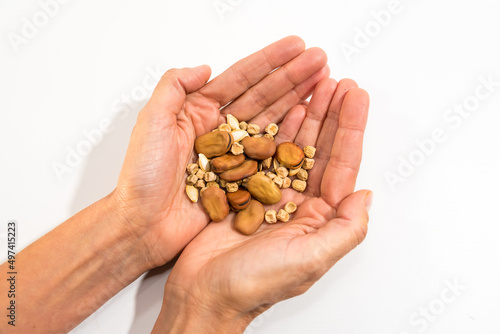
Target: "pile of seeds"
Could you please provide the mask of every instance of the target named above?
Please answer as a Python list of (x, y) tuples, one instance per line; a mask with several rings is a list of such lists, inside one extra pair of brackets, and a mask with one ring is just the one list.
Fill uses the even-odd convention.
[(296, 203), (290, 202), (277, 212), (273, 210), (266, 211), (263, 205), (277, 204), (282, 198), (281, 189), (291, 188), (302, 193), (307, 187), (308, 172), (314, 165), (315, 147), (307, 146), (302, 149), (294, 143), (286, 142), (276, 146), (273, 138), (278, 132), (278, 126), (273, 123), (266, 126), (264, 135), (258, 125), (239, 121), (229, 113), (226, 123), (222, 124), (216, 129), (195, 139), (195, 149), (198, 154), (198, 161), (187, 166), (187, 181), (186, 192), (191, 201), (198, 202), (199, 196), (203, 208), (213, 221), (220, 221), (228, 215), (230, 210), (237, 212), (234, 222), (234, 228), (245, 235), (253, 234), (265, 220), (269, 224), (288, 221), (291, 214), (297, 210)]

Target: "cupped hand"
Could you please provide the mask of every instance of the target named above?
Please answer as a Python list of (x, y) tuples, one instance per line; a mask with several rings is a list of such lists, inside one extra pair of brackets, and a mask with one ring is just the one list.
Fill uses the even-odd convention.
[(111, 196), (126, 225), (142, 240), (148, 254), (150, 267), (159, 266), (169, 261), (185, 247), (210, 221), (199, 205), (192, 205), (185, 193), (185, 169), (188, 163), (195, 162), (193, 148), (195, 138), (213, 129), (224, 120), (224, 115), (230, 113), (242, 120), (256, 119), (260, 122), (279, 122), (291, 107), (309, 97), (318, 82), (329, 75), (325, 53), (318, 48), (304, 49), (304, 43), (300, 38), (291, 36), (274, 43), (248, 57), (241, 60), (208, 83), (211, 71), (207, 65), (195, 68), (170, 70), (163, 75), (152, 96), (139, 115), (131, 137), (124, 164), (120, 173), (117, 187)]
[[(291, 189), (283, 190), (282, 202), (266, 209), (283, 207), (286, 202), (293, 201), (300, 206), (289, 222), (273, 224), (264, 223), (256, 233), (250, 236), (243, 236), (232, 228), (233, 213), (220, 223), (211, 223), (187, 246), (175, 265), (167, 281), (163, 313), (168, 313), (166, 306), (177, 307), (167, 300), (175, 295), (198, 310), (210, 310), (215, 318), (225, 313), (228, 322), (238, 318), (243, 319), (243, 327), (254, 317), (270, 306), (282, 300), (303, 293), (341, 258), (363, 241), (367, 232), (368, 212), (372, 195), (370, 191), (364, 190), (353, 193), (361, 160), (363, 136), (368, 114), (369, 100), (367, 93), (350, 80), (342, 80), (338, 83), (332, 79), (325, 79), (319, 83), (307, 108), (303, 105), (294, 106), (282, 122), (277, 142), (292, 141), (302, 147), (306, 145), (316, 146), (315, 166), (309, 173), (308, 186), (303, 194)], [(233, 326), (231, 331), (238, 332)]]

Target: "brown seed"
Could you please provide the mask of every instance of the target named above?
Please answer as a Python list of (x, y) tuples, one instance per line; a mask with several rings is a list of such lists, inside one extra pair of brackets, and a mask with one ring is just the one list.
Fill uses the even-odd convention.
[(255, 200), (251, 200), (249, 206), (245, 209), (239, 212), (236, 216), (234, 222), (234, 228), (241, 233), (246, 235), (250, 235), (256, 232), (264, 220), (265, 212), (263, 205), (259, 202)]
[(304, 152), (300, 147), (293, 143), (290, 142), (280, 143), (276, 149), (276, 154), (275, 156), (278, 161), (286, 167), (294, 169), (301, 167), (304, 161)]
[(238, 181), (257, 173), (258, 167), (258, 163), (254, 160), (246, 160), (244, 163), (237, 167), (229, 170), (227, 170), (219, 175), (220, 178), (230, 182)]
[(259, 201), (264, 204), (269, 204), (267, 205), (278, 203), (281, 199), (281, 192), (275, 183), (271, 179), (264, 175), (260, 174), (256, 174), (251, 177), (247, 184), (247, 190)]
[(228, 215), (229, 211), (229, 207), (225, 193), (223, 190), (217, 187), (209, 187), (201, 191), (201, 203), (204, 209), (212, 220), (217, 222), (222, 220)]
[(229, 191), (226, 195), (229, 203), (231, 207), (234, 211), (239, 211), (244, 209), (247, 208), (250, 203), (251, 198), (251, 194), (248, 191), (239, 189), (235, 192), (229, 193)]
[(239, 166), (244, 163), (245, 159), (245, 155), (234, 155), (230, 153), (229, 153), (222, 156), (215, 158), (211, 161), (212, 171), (216, 173), (221, 173), (225, 171)]
[(199, 137), (195, 141), (195, 148), (196, 152), (200, 154), (204, 154), (207, 158), (211, 158), (216, 156), (220, 156), (224, 154), (230, 150), (233, 142), (233, 138), (231, 133), (224, 131), (217, 131), (213, 132), (209, 132)]
[(253, 159), (260, 160), (264, 160), (268, 158), (273, 156), (276, 150), (276, 144), (271, 140), (267, 138), (263, 137), (256, 138), (254, 137), (246, 137), (240, 142), (244, 147), (244, 152), (246, 156)]

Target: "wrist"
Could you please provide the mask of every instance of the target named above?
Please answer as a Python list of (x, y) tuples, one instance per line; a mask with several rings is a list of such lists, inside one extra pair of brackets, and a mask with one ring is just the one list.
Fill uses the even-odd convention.
[(209, 302), (196, 297), (191, 293), (167, 283), (165, 289), (163, 304), (160, 314), (151, 334), (170, 334), (185, 333), (222, 334), (229, 333), (234, 334), (243, 333), (247, 327), (256, 315), (242, 313), (216, 302)]

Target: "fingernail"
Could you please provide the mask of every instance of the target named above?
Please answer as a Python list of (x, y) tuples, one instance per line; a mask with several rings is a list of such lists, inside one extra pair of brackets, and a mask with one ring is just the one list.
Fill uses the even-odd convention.
[(373, 196), (373, 192), (371, 191), (370, 190), (366, 196), (365, 200), (365, 204), (367, 212), (369, 212), (372, 204)]

